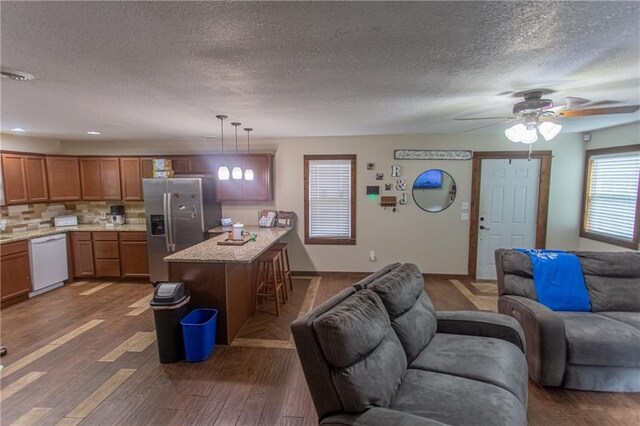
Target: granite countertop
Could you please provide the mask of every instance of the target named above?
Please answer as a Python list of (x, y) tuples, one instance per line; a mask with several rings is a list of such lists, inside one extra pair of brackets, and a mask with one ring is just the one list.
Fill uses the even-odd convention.
[(11, 233), (0, 233), (0, 244), (2, 244), (41, 237), (74, 231), (95, 232), (109, 231), (114, 232), (146, 232), (146, 224), (128, 224), (109, 227), (103, 224), (83, 224), (76, 226), (54, 227)]
[(241, 246), (218, 245), (217, 242), (225, 240), (227, 235), (223, 234), (163, 258), (167, 262), (198, 263), (251, 263), (279, 239), (291, 231), (292, 228), (261, 228), (257, 226), (245, 226), (245, 230), (253, 234), (257, 234), (257, 238), (256, 242), (249, 242)]

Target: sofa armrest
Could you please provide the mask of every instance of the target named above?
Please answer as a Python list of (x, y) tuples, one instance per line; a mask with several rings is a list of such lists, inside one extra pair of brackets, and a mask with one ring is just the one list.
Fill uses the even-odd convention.
[(525, 353), (525, 336), (519, 322), (510, 317), (505, 315), (488, 312), (474, 311), (437, 311), (437, 333), (443, 333), (465, 335), (487, 337), (495, 338), (507, 341), (519, 347)]
[(566, 366), (567, 352), (565, 337), (564, 323), (554, 311), (536, 301), (522, 297), (509, 295), (500, 297), (498, 301), (499, 312), (506, 314), (516, 319), (521, 325), (525, 333), (527, 345), (526, 356), (530, 377), (537, 383), (544, 386), (561, 386), (564, 377)]
[(446, 426), (446, 424), (437, 421), (396, 410), (374, 407), (360, 414), (334, 414), (323, 419), (320, 423), (321, 426), (385, 426), (392, 425), (415, 426)]

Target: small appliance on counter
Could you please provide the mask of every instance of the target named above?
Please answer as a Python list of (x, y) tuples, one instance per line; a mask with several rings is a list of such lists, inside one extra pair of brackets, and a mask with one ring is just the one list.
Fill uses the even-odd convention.
[(75, 215), (64, 215), (66, 216), (62, 216), (54, 217), (54, 225), (55, 227), (76, 226), (78, 225), (78, 217)]
[(220, 220), (223, 231), (230, 231), (232, 230), (233, 222), (231, 218), (221, 218)]
[(233, 224), (232, 239), (236, 241), (240, 241), (244, 240), (244, 225), (240, 223)]
[(122, 205), (111, 205), (110, 208), (111, 222), (115, 225), (121, 225), (125, 224), (124, 206)]

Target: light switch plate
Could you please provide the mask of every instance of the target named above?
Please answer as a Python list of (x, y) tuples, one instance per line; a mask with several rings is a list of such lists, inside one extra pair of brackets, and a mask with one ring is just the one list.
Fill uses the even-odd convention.
[(467, 212), (462, 212), (461, 215), (461, 220), (465, 221), (469, 220), (469, 213)]
[(469, 210), (470, 206), (470, 203), (468, 202), (462, 202), (461, 205), (461, 209), (464, 210)]

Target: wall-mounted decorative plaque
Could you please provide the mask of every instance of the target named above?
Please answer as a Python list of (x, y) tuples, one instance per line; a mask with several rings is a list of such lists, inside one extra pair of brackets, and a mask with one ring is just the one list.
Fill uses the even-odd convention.
[(399, 160), (468, 160), (472, 159), (472, 151), (460, 150), (417, 150), (405, 149), (403, 150), (394, 150), (394, 159)]

